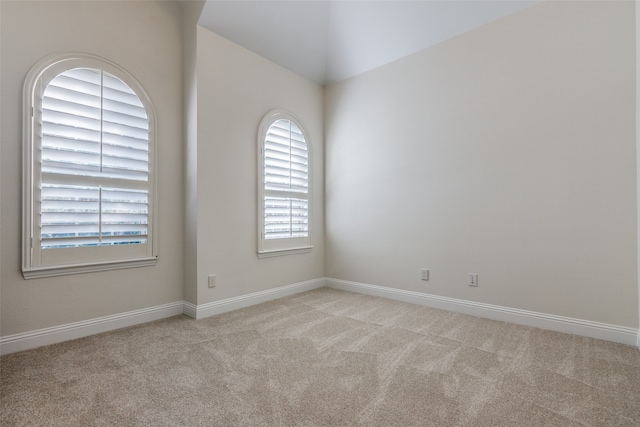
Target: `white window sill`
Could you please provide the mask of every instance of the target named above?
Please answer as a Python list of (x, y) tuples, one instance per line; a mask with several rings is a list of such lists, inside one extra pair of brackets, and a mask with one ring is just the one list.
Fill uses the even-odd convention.
[(298, 254), (306, 253), (310, 252), (313, 247), (309, 246), (307, 247), (302, 247), (286, 249), (271, 250), (265, 251), (258, 251), (258, 258), (263, 258), (280, 256)]
[(105, 262), (101, 263), (81, 264), (74, 265), (52, 266), (28, 268), (23, 268), (22, 271), (24, 279), (30, 279), (59, 276), (111, 270), (151, 266), (157, 265), (157, 257), (130, 260)]

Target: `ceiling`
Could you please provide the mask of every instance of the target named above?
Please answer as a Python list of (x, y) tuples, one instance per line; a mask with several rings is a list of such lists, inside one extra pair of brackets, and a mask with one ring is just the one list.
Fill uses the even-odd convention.
[(540, 0), (309, 0), (286, 1), (266, 0), (207, 0), (200, 17), (199, 24), (224, 37), (308, 79), (323, 85), (343, 80), (383, 65), (505, 16), (537, 4)]

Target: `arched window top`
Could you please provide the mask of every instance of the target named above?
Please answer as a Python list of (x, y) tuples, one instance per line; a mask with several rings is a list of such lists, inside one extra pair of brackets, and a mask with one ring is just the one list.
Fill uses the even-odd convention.
[(264, 158), (265, 190), (276, 190), (294, 192), (308, 193), (309, 179), (309, 151), (305, 136), (299, 125), (291, 118), (279, 118), (271, 123), (266, 131), (264, 142)]
[(23, 272), (26, 278), (154, 264), (156, 258), (155, 231), (155, 111), (143, 88), (127, 71), (105, 59), (84, 53), (47, 57), (32, 69), (25, 83), (24, 166)]
[[(99, 75), (103, 72), (108, 78), (105, 82), (106, 89), (120, 90), (129, 94), (130, 98), (136, 96), (138, 105), (144, 109), (150, 122), (155, 123), (155, 110), (151, 101), (141, 84), (126, 70), (112, 61), (95, 55), (84, 53), (70, 53), (68, 54), (54, 55), (43, 59), (32, 68), (27, 77), (24, 88), (24, 98), (25, 106), (29, 103), (33, 104), (36, 99), (42, 96), (45, 89), (54, 80), (72, 79), (74, 75), (80, 79), (84, 79), (81, 75), (83, 70), (93, 72), (93, 78), (85, 76), (89, 82), (99, 84)], [(92, 91), (86, 86), (80, 86), (77, 81), (74, 87), (80, 92), (85, 90)]]
[(273, 110), (264, 117), (260, 125), (258, 136), (259, 153), (259, 228), (260, 232), (258, 252), (260, 256), (276, 255), (294, 252), (307, 251), (311, 248), (310, 233), (311, 149), (308, 134), (300, 119), (291, 113), (281, 110)]

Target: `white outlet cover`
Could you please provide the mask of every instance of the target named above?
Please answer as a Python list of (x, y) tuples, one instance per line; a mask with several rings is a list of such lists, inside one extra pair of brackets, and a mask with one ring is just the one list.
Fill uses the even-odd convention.
[(478, 275), (476, 274), (469, 273), (468, 276), (468, 285), (470, 286), (477, 287), (478, 285)]

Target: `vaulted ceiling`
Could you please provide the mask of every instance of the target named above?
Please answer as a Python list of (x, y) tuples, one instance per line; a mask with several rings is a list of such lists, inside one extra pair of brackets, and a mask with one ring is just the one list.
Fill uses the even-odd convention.
[(200, 18), (199, 24), (230, 40), (251, 50), (319, 84), (333, 83), (360, 74), (428, 47), (497, 19), (539, 3), (540, 0), (363, 0), (308, 0), (286, 1), (264, 0), (207, 0)]

